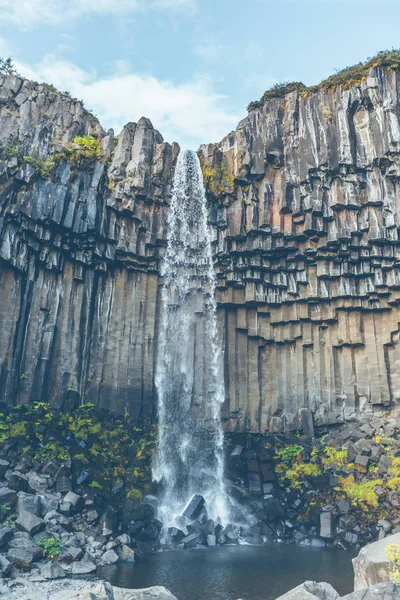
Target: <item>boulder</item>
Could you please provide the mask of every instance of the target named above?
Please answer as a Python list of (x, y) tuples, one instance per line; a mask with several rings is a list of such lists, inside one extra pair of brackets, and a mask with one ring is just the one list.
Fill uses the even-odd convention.
[(9, 549), (15, 548), (18, 549), (25, 550), (31, 553), (34, 561), (39, 560), (43, 557), (43, 548), (34, 543), (31, 539), (27, 538), (15, 538), (9, 542)]
[(135, 551), (125, 544), (121, 544), (121, 545), (118, 549), (118, 555), (122, 562), (134, 562), (135, 560)]
[(195, 520), (200, 514), (205, 503), (204, 499), (201, 495), (197, 494), (193, 496), (193, 497), (185, 509), (183, 514), (187, 519), (191, 520)]
[(7, 527), (0, 527), (0, 548), (8, 543), (11, 539), (13, 535), (13, 530)]
[(357, 557), (353, 559), (353, 566), (355, 578), (354, 581), (354, 587), (355, 591), (371, 587), (389, 579), (390, 569), (390, 562), (386, 555), (386, 549), (389, 544), (400, 544), (400, 533), (386, 537), (374, 543), (368, 545), (361, 549)]
[(65, 578), (67, 574), (65, 570), (56, 562), (50, 562), (41, 568), (41, 573), (42, 577), (49, 580)]
[(72, 566), (72, 570), (71, 571), (73, 575), (80, 575), (89, 574), (95, 572), (97, 568), (95, 564), (91, 561), (85, 558), (81, 560), (74, 562)]
[(114, 564), (119, 561), (119, 557), (117, 554), (114, 550), (110, 549), (103, 554), (102, 559), (105, 564)]
[(15, 490), (11, 489), (8, 487), (3, 487), (1, 488), (0, 489), (0, 505), (13, 506), (17, 499), (17, 494)]
[(9, 461), (1, 459), (0, 460), (0, 478), (3, 478), (10, 465)]
[(334, 535), (333, 517), (332, 513), (327, 511), (323, 511), (320, 515), (319, 519), (320, 523), (320, 537), (327, 539), (333, 539)]
[(382, 582), (368, 589), (360, 589), (349, 594), (341, 598), (341, 600), (400, 600), (400, 587), (393, 582), (385, 581), (387, 582)]
[(339, 600), (340, 596), (330, 584), (326, 583), (319, 583), (312, 581), (307, 581), (276, 599), (277, 600)]
[(169, 590), (162, 586), (153, 586), (155, 587), (146, 588), (138, 590), (132, 590), (113, 587), (114, 600), (178, 600)]
[(84, 507), (85, 502), (83, 497), (71, 491), (69, 491), (65, 496), (63, 499), (63, 503), (70, 504), (72, 507), (74, 512), (80, 512)]
[(27, 532), (31, 535), (35, 535), (41, 531), (45, 528), (45, 522), (31, 512), (22, 510), (19, 515), (16, 521), (16, 525), (19, 530)]
[(40, 514), (40, 499), (38, 495), (33, 494), (29, 494), (25, 492), (20, 491), (17, 495), (17, 511), (18, 515), (21, 511), (27, 511), (37, 516), (41, 515)]
[(17, 492), (21, 491), (26, 492), (28, 492), (29, 488), (29, 483), (27, 478), (20, 473), (16, 472), (13, 472), (10, 476), (8, 481), (8, 485), (9, 487)]
[(33, 554), (27, 550), (18, 548), (11, 548), (8, 552), (6, 556), (7, 560), (9, 561), (16, 567), (23, 570), (30, 570), (33, 565)]

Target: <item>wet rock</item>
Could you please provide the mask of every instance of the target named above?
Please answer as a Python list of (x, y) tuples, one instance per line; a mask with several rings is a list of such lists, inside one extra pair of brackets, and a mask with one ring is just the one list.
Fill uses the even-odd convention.
[(178, 543), (185, 537), (185, 533), (181, 530), (175, 527), (170, 527), (168, 530), (168, 536), (172, 543)]
[(134, 562), (135, 560), (135, 554), (134, 550), (129, 547), (129, 546), (125, 544), (121, 544), (117, 551), (119, 558), (124, 562)]
[(184, 537), (181, 542), (185, 548), (195, 547), (197, 544), (201, 543), (201, 534), (200, 532), (190, 533), (189, 535)]
[(237, 541), (241, 534), (241, 527), (233, 524), (229, 524), (224, 528), (223, 532), (222, 532), (225, 538), (228, 543), (230, 542)]
[(197, 494), (193, 496), (193, 497), (183, 512), (183, 516), (190, 520), (195, 520), (200, 514), (202, 510), (205, 503), (204, 499), (201, 495)]
[(216, 541), (216, 536), (213, 534), (208, 534), (206, 538), (207, 545), (210, 547), (212, 547), (216, 546), (217, 540)]
[(41, 531), (45, 528), (45, 521), (28, 511), (22, 510), (19, 515), (16, 521), (16, 525), (19, 530), (27, 532), (31, 535), (35, 535)]

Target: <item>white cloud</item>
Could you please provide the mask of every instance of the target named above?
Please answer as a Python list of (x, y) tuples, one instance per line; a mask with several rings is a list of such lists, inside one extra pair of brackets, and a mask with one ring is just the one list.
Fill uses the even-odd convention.
[(61, 90), (67, 89), (76, 97), (84, 100), (86, 106), (95, 112), (105, 128), (113, 127), (118, 134), (124, 124), (130, 121), (137, 121), (142, 115), (150, 118), (153, 124), (161, 133), (166, 141), (177, 141), (184, 147), (196, 148), (200, 143), (218, 141), (236, 126), (240, 116), (228, 112), (226, 96), (217, 93), (214, 89), (211, 81), (202, 77), (186, 82), (177, 84), (167, 80), (160, 80), (152, 76), (129, 72), (124, 69), (117, 70), (111, 77), (98, 77), (94, 71), (89, 73), (67, 61), (48, 56), (38, 65), (30, 66), (16, 62), (16, 67), (22, 75), (40, 81), (51, 83)]
[(105, 15), (118, 16), (131, 14), (139, 11), (152, 10), (168, 10), (191, 11), (195, 9), (197, 0), (0, 0), (0, 21), (8, 21), (25, 29), (38, 25), (48, 24), (53, 25), (59, 25), (68, 21), (73, 21), (85, 15)]

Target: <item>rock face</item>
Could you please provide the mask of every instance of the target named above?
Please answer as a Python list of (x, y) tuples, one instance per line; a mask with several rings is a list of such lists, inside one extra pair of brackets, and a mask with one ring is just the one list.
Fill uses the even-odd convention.
[(220, 289), (221, 324), (224, 336), (227, 383), (225, 414), (231, 428), (248, 426), (265, 430), (274, 414), (293, 426), (298, 412), (305, 406), (313, 411), (317, 423), (342, 421), (368, 415), (399, 400), (398, 255), (400, 135), (398, 104), (400, 73), (372, 69), (363, 83), (349, 90), (319, 91), (308, 95), (295, 91), (252, 112), (220, 144), (201, 147), (208, 188), (216, 200), (214, 216)]
[[(253, 111), (220, 144), (203, 146), (200, 151), (209, 200), (217, 271), (220, 333), (225, 352), (226, 400), (224, 411), (227, 429), (274, 430), (297, 427), (304, 407), (313, 413), (316, 425), (370, 417), (400, 401), (399, 340), (400, 263), (398, 250), (400, 151), (400, 73), (374, 68), (359, 87), (306, 93), (296, 90)], [(81, 399), (118, 412), (128, 411), (137, 419), (151, 418), (154, 412), (154, 363), (158, 318), (159, 260), (163, 251), (173, 169), (179, 147), (165, 143), (146, 118), (125, 126), (118, 139), (72, 99), (11, 75), (0, 77), (0, 257), (0, 400), (19, 405), (39, 399), (67, 407)], [(64, 154), (78, 136), (97, 135), (101, 151), (94, 160), (73, 160)], [(55, 165), (48, 170), (48, 157), (56, 157)]]
[[(0, 400), (21, 405), (39, 399), (66, 406), (84, 397), (91, 402), (122, 413), (127, 410), (136, 418), (151, 418), (154, 404), (153, 362), (157, 296), (157, 246), (164, 238), (165, 218), (172, 177), (172, 166), (179, 149), (177, 145), (166, 144), (147, 119), (126, 125), (117, 140), (112, 131), (104, 132), (97, 120), (84, 109), (80, 103), (31, 82), (12, 76), (0, 76), (0, 290), (0, 326), (2, 333), (0, 344)], [(50, 173), (42, 173), (48, 166), (45, 160), (66, 148), (76, 137), (94, 134), (99, 139), (101, 159), (78, 163), (59, 157)]]

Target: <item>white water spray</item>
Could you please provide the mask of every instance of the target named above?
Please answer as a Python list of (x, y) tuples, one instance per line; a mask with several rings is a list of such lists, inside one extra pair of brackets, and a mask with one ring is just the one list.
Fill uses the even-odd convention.
[(160, 268), (163, 281), (161, 297), (161, 312), (156, 375), (159, 430), (158, 449), (153, 470), (153, 478), (162, 484), (163, 492), (160, 511), (160, 517), (165, 526), (174, 525), (193, 495), (200, 494), (205, 498), (208, 516), (227, 522), (223, 477), (223, 434), (220, 414), (224, 396), (224, 384), (222, 360), (218, 340), (215, 293), (216, 279), (212, 256), (207, 204), (199, 159), (194, 152), (186, 151), (179, 155), (174, 177), (172, 198), (168, 218), (167, 249)]

